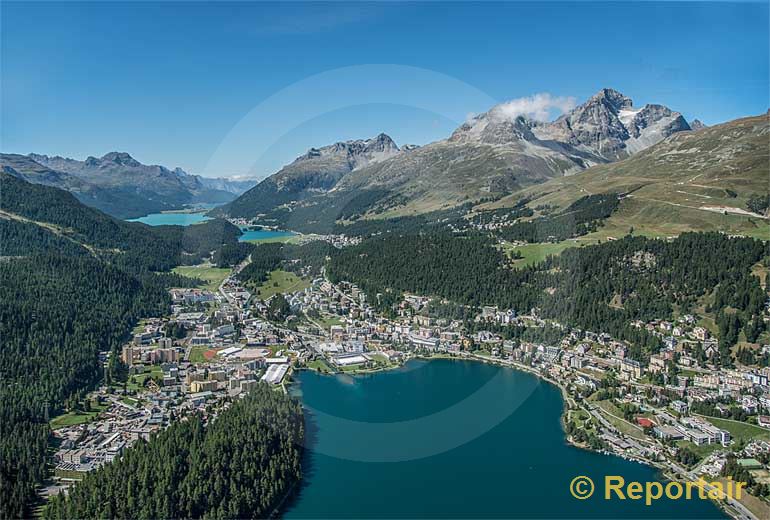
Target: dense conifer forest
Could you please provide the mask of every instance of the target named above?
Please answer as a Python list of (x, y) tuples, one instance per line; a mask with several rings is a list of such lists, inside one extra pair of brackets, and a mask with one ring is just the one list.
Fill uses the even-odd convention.
[(259, 284), (267, 280), (269, 273), (278, 268), (312, 277), (318, 275), (327, 258), (335, 248), (324, 241), (314, 241), (302, 245), (278, 243), (271, 243), (254, 246), (251, 252), (251, 262), (237, 275), (241, 281)]
[(552, 241), (556, 242), (583, 235), (595, 231), (615, 210), (619, 203), (618, 195), (613, 193), (584, 196), (570, 205), (563, 211), (555, 215), (542, 216), (528, 221), (522, 221), (501, 229), (498, 233), (501, 238), (534, 243)]
[(263, 383), (249, 393), (247, 397), (236, 402), (205, 427), (200, 417), (175, 423), (146, 443), (142, 442), (128, 450), (120, 460), (92, 472), (66, 496), (62, 495), (51, 500), (45, 511), (45, 518), (265, 518), (272, 513), (301, 477), (301, 460), (304, 432), (301, 406), (298, 402)]

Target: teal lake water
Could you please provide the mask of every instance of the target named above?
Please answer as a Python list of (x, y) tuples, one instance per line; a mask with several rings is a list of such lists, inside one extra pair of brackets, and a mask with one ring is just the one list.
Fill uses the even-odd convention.
[[(287, 518), (620, 518), (726, 518), (711, 502), (696, 500), (661, 500), (648, 507), (641, 501), (605, 501), (600, 495), (604, 475), (621, 475), (628, 481), (651, 481), (663, 478), (654, 469), (616, 457), (578, 449), (567, 444), (561, 424), (562, 400), (559, 389), (530, 374), (475, 362), (439, 360), (411, 362), (398, 370), (362, 376), (323, 376), (309, 370), (298, 373), (294, 392), (301, 397), (306, 408), (308, 443), (305, 459), (305, 477), (300, 490), (284, 512)], [(587, 475), (597, 483), (597, 491), (592, 498), (580, 501), (570, 496), (569, 485), (574, 476)]]
[(275, 230), (264, 230), (242, 229), (243, 235), (239, 237), (239, 241), (263, 240), (265, 239), (279, 237), (288, 237), (296, 234), (289, 231)]
[[(210, 220), (212, 220), (203, 213), (154, 213), (135, 219), (130, 219), (129, 222), (140, 222), (151, 226), (172, 225), (187, 226)], [(280, 230), (262, 230), (242, 228), (243, 235), (239, 237), (239, 241), (245, 241), (262, 240), (270, 238), (294, 236), (293, 232)]]
[(210, 217), (205, 216), (203, 213), (154, 213), (135, 219), (130, 219), (129, 222), (140, 222), (151, 226), (170, 225), (188, 226), (194, 224), (210, 220)]

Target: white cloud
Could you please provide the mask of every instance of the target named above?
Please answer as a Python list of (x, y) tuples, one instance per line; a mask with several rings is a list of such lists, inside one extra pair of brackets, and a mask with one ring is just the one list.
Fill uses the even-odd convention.
[(552, 112), (555, 112), (557, 116), (572, 109), (576, 106), (576, 101), (574, 97), (553, 96), (548, 93), (538, 93), (531, 96), (514, 99), (497, 105), (491, 109), (490, 114), (496, 117), (512, 120), (519, 116), (523, 115), (531, 119), (539, 121), (547, 121)]

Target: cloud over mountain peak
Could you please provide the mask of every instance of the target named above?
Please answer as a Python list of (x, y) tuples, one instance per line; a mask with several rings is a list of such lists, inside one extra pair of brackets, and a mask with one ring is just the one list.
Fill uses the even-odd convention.
[(576, 99), (571, 96), (555, 96), (546, 92), (510, 100), (497, 105), (490, 110), (490, 116), (506, 120), (513, 120), (520, 116), (524, 116), (530, 119), (538, 121), (548, 121), (553, 111), (557, 112), (557, 116), (570, 110), (576, 106)]

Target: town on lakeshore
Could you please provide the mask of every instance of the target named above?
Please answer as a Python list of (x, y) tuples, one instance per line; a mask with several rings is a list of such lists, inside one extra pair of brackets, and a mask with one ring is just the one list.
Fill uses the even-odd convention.
[(243, 2), (32, 2), (0, 1), (0, 520), (361, 518), (425, 519), (770, 519), (770, 1), (604, 2), (339, 1)]
[[(748, 501), (725, 496), (719, 503), (736, 517), (762, 518), (765, 505), (754, 497), (766, 494), (770, 479), (770, 368), (718, 368), (709, 361), (718, 353), (718, 339), (692, 314), (683, 314), (674, 321), (658, 319), (630, 324), (662, 339), (665, 347), (643, 364), (627, 356), (630, 345), (603, 332), (573, 329), (557, 344), (508, 339), (493, 331), (505, 326), (566, 329), (563, 324), (541, 318), (535, 308), (525, 314), (486, 305), (473, 317), (474, 331), (469, 333), (460, 320), (433, 317), (426, 311), (435, 298), (405, 293), (394, 315), (388, 317), (376, 311), (355, 283), (333, 283), (323, 274), (310, 280), (297, 277), (278, 290), (272, 276), (260, 287), (246, 286), (237, 276), (252, 261), (250, 257), (232, 270), (222, 269), (216, 287), (170, 289), (173, 306), (168, 317), (143, 319), (122, 349), (121, 360), (128, 372), (126, 382), (106, 382), (70, 411), (51, 420), (57, 442), (55, 480), (44, 493), (56, 494), (94, 469), (117, 458), (138, 439), (149, 440), (154, 433), (191, 414), (201, 414), (207, 422), (263, 381), (285, 393), (296, 370), (313, 370), (326, 374), (363, 374), (399, 367), (412, 358), (450, 358), (492, 363), (530, 372), (560, 387), (565, 401), (563, 424), (569, 442), (577, 446), (613, 454), (657, 467), (669, 478), (681, 482), (728, 479), (751, 483), (745, 490)], [(342, 249), (359, 241), (343, 236), (298, 236), (299, 243), (320, 239)], [(770, 299), (762, 319), (770, 322)], [(101, 354), (106, 370), (110, 353)], [(763, 345), (761, 354), (770, 354), (770, 345)]]

